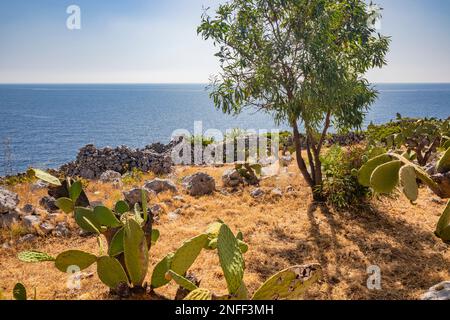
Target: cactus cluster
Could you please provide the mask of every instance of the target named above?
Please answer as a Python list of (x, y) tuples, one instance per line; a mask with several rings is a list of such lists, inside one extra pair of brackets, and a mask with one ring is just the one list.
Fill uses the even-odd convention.
[[(82, 230), (96, 234), (100, 241), (100, 236), (104, 236), (108, 243), (107, 256), (102, 253), (98, 256), (86, 252), (75, 250), (70, 250), (53, 257), (45, 253), (33, 251), (19, 253), (18, 258), (24, 262), (42, 262), (51, 261), (59, 271), (66, 272), (74, 267), (81, 271), (96, 263), (98, 276), (102, 282), (114, 291), (120, 294), (127, 294), (128, 290), (123, 289), (142, 288), (148, 269), (149, 251), (151, 247), (159, 239), (159, 231), (152, 228), (152, 216), (147, 207), (146, 193), (142, 192), (141, 202), (131, 209), (126, 202), (122, 201), (117, 202), (113, 210), (103, 206), (98, 206), (94, 208), (77, 206), (78, 198), (84, 193), (81, 182), (66, 183), (69, 197), (62, 197), (57, 200), (57, 206), (67, 214), (73, 214), (75, 220)], [(35, 170), (36, 176), (55, 186), (63, 186), (62, 182), (43, 171)]]
[(257, 185), (259, 184), (262, 171), (262, 167), (261, 164), (240, 163), (235, 165), (235, 169), (247, 184), (252, 185)]
[[(155, 268), (152, 279), (152, 287), (156, 288), (165, 284), (172, 280), (189, 292), (184, 299), (189, 300), (248, 300), (250, 297), (244, 281), (245, 262), (243, 255), (248, 249), (248, 245), (243, 240), (242, 232), (235, 235), (227, 225), (221, 221), (217, 221), (207, 228), (206, 232), (188, 241), (174, 253), (168, 254)], [(276, 300), (299, 299), (307, 289), (321, 277), (321, 269), (319, 265), (314, 264), (306, 266), (294, 266), (275, 274), (259, 288), (251, 298), (253, 300)], [(204, 288), (200, 288), (185, 277), (186, 273), (200, 253), (201, 249), (212, 250), (217, 250), (221, 266), (228, 289), (228, 295), (217, 295)], [(181, 266), (177, 263), (184, 255), (184, 262)]]
[[(376, 193), (388, 194), (392, 192), (398, 187), (402, 192), (411, 202), (415, 202), (418, 198), (419, 194), (419, 188), (418, 181), (424, 184), (438, 196), (442, 198), (450, 198), (450, 192), (446, 185), (439, 184), (418, 165), (414, 163), (410, 153), (406, 152), (402, 154), (391, 152), (378, 155), (368, 160), (358, 172), (358, 179), (360, 184), (372, 188)], [(450, 202), (449, 202), (437, 226), (435, 234), (445, 242), (450, 242)], [(436, 171), (440, 173), (445, 173), (450, 171), (450, 147), (441, 157), (436, 166)]]
[[(419, 165), (424, 166), (428, 163), (432, 156), (440, 148), (446, 149), (450, 147), (450, 121), (431, 118), (417, 119), (403, 118), (399, 113), (395, 122), (390, 125), (394, 128), (393, 132), (383, 136), (379, 142), (385, 143), (386, 147), (393, 150), (405, 148), (409, 153), (413, 155)], [(374, 144), (376, 141), (372, 141)]]

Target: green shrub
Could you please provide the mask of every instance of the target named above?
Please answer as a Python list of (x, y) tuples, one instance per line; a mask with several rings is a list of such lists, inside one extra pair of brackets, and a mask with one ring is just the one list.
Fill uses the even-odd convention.
[(322, 157), (322, 161), (324, 176), (323, 184), (321, 187), (321, 191), (328, 204), (339, 210), (347, 209), (351, 207), (357, 206), (365, 202), (370, 193), (369, 188), (362, 186), (358, 181), (358, 170), (363, 165), (363, 161), (366, 149), (360, 146), (354, 146), (347, 148), (343, 148), (339, 146), (334, 146)]

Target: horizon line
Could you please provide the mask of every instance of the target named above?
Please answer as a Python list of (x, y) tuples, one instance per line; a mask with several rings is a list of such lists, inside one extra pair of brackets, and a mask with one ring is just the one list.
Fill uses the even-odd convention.
[[(0, 82), (0, 85), (207, 85), (211, 83), (205, 82)], [(409, 82), (404, 82), (400, 81), (398, 82), (390, 81), (385, 82), (369, 82), (372, 84), (450, 84), (450, 81), (442, 82), (427, 81), (421, 82), (415, 82), (417, 81)]]

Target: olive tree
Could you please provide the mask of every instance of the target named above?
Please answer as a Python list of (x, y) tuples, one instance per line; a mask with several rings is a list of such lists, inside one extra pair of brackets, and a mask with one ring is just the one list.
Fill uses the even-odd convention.
[[(362, 0), (232, 0), (220, 6), (212, 16), (206, 8), (197, 32), (206, 40), (211, 39), (218, 50), (216, 55), (220, 62), (220, 72), (212, 78), (210, 89), (215, 106), (225, 113), (238, 114), (245, 108), (254, 108), (271, 114), (277, 124), (285, 123), (292, 127), (298, 167), (316, 197), (320, 195), (316, 191), (322, 183), (322, 170), (320, 154), (330, 127), (343, 131), (361, 127), (367, 110), (378, 94), (364, 76), (369, 69), (385, 65), (390, 39), (377, 33), (371, 22), (378, 15)], [(306, 134), (300, 134), (301, 127)]]

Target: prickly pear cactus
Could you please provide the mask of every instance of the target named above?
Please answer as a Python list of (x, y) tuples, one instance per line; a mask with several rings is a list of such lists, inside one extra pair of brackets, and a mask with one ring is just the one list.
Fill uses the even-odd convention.
[(438, 173), (444, 173), (450, 171), (450, 148), (449, 148), (440, 159), (437, 164), (436, 168)]
[(108, 251), (108, 255), (112, 257), (116, 257), (124, 252), (124, 236), (125, 230), (126, 229), (122, 228), (116, 232), (112, 238)]
[(372, 174), (376, 168), (382, 165), (391, 161), (392, 159), (389, 155), (385, 154), (383, 154), (370, 159), (359, 171), (358, 176), (358, 180), (360, 184), (364, 186), (369, 187), (371, 186), (371, 178)]
[(76, 208), (75, 211), (75, 220), (79, 226), (79, 227), (85, 231), (100, 234), (102, 229), (100, 224), (97, 220), (93, 210), (88, 209), (84, 208)]
[(212, 300), (212, 294), (209, 290), (200, 288), (189, 293), (184, 300)]
[(125, 264), (131, 281), (134, 286), (141, 286), (147, 273), (148, 265), (148, 248), (144, 232), (136, 221), (130, 218), (125, 226), (124, 239), (123, 237), (124, 245), (124, 252)]
[(417, 177), (416, 172), (414, 167), (410, 165), (406, 165), (400, 169), (399, 175), (400, 179), (400, 183), (401, 189), (404, 194), (409, 200), (413, 202), (417, 200), (419, 193), (419, 191), (417, 183)]
[(49, 261), (55, 261), (55, 258), (45, 253), (34, 251), (27, 251), (23, 252), (18, 253), (18, 259), (23, 262), (32, 263), (44, 262)]
[(65, 273), (70, 267), (77, 266), (81, 271), (89, 267), (97, 261), (97, 256), (82, 251), (76, 250), (71, 250), (62, 253), (58, 255), (55, 261), (55, 267), (60, 271)]
[(100, 279), (107, 286), (112, 289), (116, 289), (125, 284), (126, 286), (128, 283), (128, 278), (126, 273), (122, 266), (118, 260), (111, 257), (105, 256), (98, 258), (97, 264), (97, 272)]
[(447, 204), (446, 208), (439, 221), (436, 228), (435, 235), (441, 239), (445, 242), (450, 242), (450, 200)]
[(192, 265), (195, 261), (206, 244), (208, 239), (208, 234), (202, 234), (185, 242), (175, 253), (173, 257), (170, 269), (179, 274), (184, 275)]
[(171, 270), (169, 270), (166, 274), (166, 279), (170, 281), (173, 280), (181, 287), (189, 291), (193, 291), (199, 288), (197, 286), (192, 282), (186, 278), (182, 276)]
[(399, 171), (404, 164), (400, 161), (393, 161), (386, 163), (379, 166), (373, 171), (370, 181), (372, 188), (378, 193), (383, 193), (387, 194), (393, 192), (398, 184), (399, 180)]
[(220, 229), (217, 246), (220, 262), (227, 284), (230, 295), (236, 295), (242, 285), (245, 266), (244, 258), (240, 249), (238, 241), (230, 229), (226, 224), (223, 224)]
[(155, 267), (152, 274), (151, 283), (151, 287), (154, 289), (161, 287), (169, 283), (171, 281), (166, 278), (166, 273), (170, 270), (173, 257), (174, 257), (174, 253), (170, 253), (159, 262)]
[(14, 286), (13, 291), (13, 296), (15, 300), (22, 301), (26, 301), (27, 299), (27, 292), (25, 287), (22, 283), (18, 283)]
[(61, 186), (61, 183), (59, 179), (51, 175), (46, 172), (39, 169), (32, 169), (32, 170), (37, 178), (43, 181), (55, 186)]
[(255, 293), (252, 299), (255, 300), (297, 300), (302, 297), (306, 290), (321, 277), (322, 273), (320, 265), (314, 264), (313, 265), (301, 266), (293, 266), (276, 274), (266, 281)]

